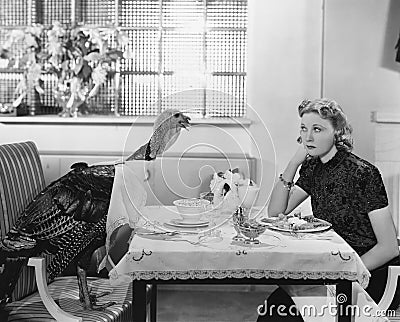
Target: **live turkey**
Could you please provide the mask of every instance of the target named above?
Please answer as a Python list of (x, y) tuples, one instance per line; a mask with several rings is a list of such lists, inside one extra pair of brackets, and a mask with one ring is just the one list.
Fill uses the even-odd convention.
[[(47, 268), (49, 278), (53, 279), (63, 273), (68, 266), (76, 264), (80, 299), (84, 308), (90, 310), (102, 309), (105, 307), (96, 304), (96, 295), (89, 292), (86, 280), (86, 272), (90, 264), (91, 258), (94, 251), (105, 244), (107, 216), (115, 174), (115, 164), (88, 166), (84, 163), (76, 163), (70, 172), (47, 186), (27, 207), (21, 214), (14, 226), (0, 242), (0, 310), (5, 304), (10, 302), (12, 293), (22, 268), (27, 262), (29, 258), (45, 253), (53, 254), (54, 256)], [(159, 156), (175, 142), (181, 130), (189, 127), (190, 118), (179, 111), (174, 109), (167, 109), (157, 117), (150, 140), (130, 156), (126, 160), (153, 160)]]

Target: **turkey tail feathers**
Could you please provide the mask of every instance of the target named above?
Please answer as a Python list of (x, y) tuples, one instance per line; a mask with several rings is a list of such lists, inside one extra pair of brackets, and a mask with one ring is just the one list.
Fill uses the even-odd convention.
[(11, 301), (11, 296), (17, 282), (22, 269), (26, 264), (29, 257), (36, 254), (36, 248), (33, 247), (28, 249), (20, 247), (20, 249), (14, 247), (22, 245), (26, 246), (25, 241), (11, 240), (11, 241), (5, 239), (0, 241), (0, 310), (3, 305)]
[[(25, 257), (18, 257), (14, 258), (7, 258), (1, 266), (0, 269), (0, 308), (7, 303), (11, 302), (11, 296), (17, 282), (22, 269), (24, 265), (26, 265), (28, 259)], [(0, 252), (4, 252), (1, 249)]]

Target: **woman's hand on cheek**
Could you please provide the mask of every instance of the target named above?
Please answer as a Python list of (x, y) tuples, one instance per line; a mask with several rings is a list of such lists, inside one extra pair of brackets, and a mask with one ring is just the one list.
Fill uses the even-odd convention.
[(298, 148), (296, 152), (290, 161), (294, 164), (298, 166), (301, 165), (306, 158), (308, 153), (303, 144), (301, 144)]

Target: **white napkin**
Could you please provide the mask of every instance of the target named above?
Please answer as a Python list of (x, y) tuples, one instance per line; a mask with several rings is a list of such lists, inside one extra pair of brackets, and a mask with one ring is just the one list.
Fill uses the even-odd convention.
[(126, 163), (115, 165), (115, 174), (111, 197), (107, 218), (106, 228), (107, 234), (105, 248), (106, 246), (106, 254), (99, 266), (98, 271), (104, 268), (107, 260), (110, 247), (110, 239), (113, 232), (122, 225), (129, 224), (130, 228), (135, 228), (140, 218), (147, 199), (147, 194), (143, 186), (143, 184), (138, 178), (133, 169), (132, 170)]

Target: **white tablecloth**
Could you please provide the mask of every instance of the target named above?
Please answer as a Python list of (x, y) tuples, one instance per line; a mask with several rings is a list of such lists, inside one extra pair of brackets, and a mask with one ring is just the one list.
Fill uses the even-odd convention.
[(345, 279), (359, 282), (363, 287), (367, 286), (370, 274), (357, 254), (343, 239), (332, 230), (322, 233), (304, 234), (301, 238), (267, 229), (258, 239), (262, 242), (258, 245), (250, 245), (233, 241), (232, 237), (236, 234), (230, 219), (221, 225), (229, 216), (225, 214), (220, 214), (216, 211), (210, 213), (206, 219), (211, 219), (212, 228), (185, 229), (186, 233), (174, 236), (156, 235), (141, 235), (147, 231), (160, 231), (164, 230), (179, 231), (179, 228), (168, 227), (163, 223), (168, 223), (171, 219), (180, 218), (174, 207), (157, 207), (145, 207), (144, 214), (147, 221), (142, 219), (141, 223), (146, 230), (139, 230), (132, 240), (128, 252), (110, 273), (111, 282), (116, 284), (127, 280), (144, 279), (157, 279), (224, 278), (228, 277), (239, 278), (249, 277), (256, 278), (269, 278), (318, 279), (322, 278), (337, 279)]

